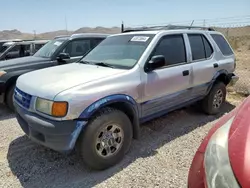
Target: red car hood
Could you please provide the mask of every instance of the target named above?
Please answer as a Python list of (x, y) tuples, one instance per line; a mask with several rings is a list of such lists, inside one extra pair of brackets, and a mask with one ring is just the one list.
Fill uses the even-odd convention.
[(249, 188), (250, 186), (250, 97), (248, 97), (237, 110), (236, 113), (233, 123), (231, 126), (229, 134), (229, 138), (228, 147), (229, 156), (232, 168), (235, 175), (241, 186), (241, 187), (246, 188), (244, 187)]

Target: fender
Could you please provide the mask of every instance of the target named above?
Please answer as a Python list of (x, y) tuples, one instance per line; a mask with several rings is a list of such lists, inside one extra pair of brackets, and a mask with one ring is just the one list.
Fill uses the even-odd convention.
[(218, 71), (214, 74), (214, 75), (210, 83), (209, 84), (207, 91), (207, 95), (209, 93), (214, 83), (219, 76), (223, 74), (226, 75), (228, 75), (228, 71), (223, 69)]
[(213, 77), (212, 81), (215, 81), (219, 76), (223, 74), (228, 75), (228, 71), (223, 69), (224, 70), (220, 70), (215, 73)]
[(130, 96), (122, 94), (117, 94), (113, 95), (107, 96), (96, 101), (87, 107), (80, 115), (78, 119), (82, 119), (85, 120), (90, 118), (95, 112), (101, 108), (117, 102), (121, 102), (127, 104), (131, 109), (133, 113), (134, 119), (132, 123), (133, 127), (133, 134), (134, 138), (139, 138), (139, 132), (140, 128), (139, 119), (139, 114), (138, 105), (136, 101)]
[(127, 95), (119, 94), (115, 95), (113, 95), (107, 96), (96, 101), (90, 105), (80, 114), (79, 118), (82, 119), (87, 119), (91, 117), (96, 111), (105, 106), (107, 106), (110, 104), (118, 102), (123, 102), (130, 105), (137, 115), (138, 117), (138, 107), (136, 101), (131, 97)]

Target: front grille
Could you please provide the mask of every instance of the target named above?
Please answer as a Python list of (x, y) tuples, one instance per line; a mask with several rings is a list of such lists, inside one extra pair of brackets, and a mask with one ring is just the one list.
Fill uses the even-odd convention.
[(17, 103), (23, 107), (27, 109), (29, 109), (31, 101), (32, 95), (30, 95), (22, 91), (16, 87), (14, 93), (14, 97)]

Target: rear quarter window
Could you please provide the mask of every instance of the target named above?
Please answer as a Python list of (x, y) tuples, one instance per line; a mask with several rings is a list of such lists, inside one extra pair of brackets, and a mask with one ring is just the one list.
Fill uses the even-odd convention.
[(223, 36), (218, 34), (211, 34), (212, 37), (214, 41), (215, 41), (223, 55), (228, 56), (228, 55), (232, 55), (233, 53), (233, 52), (230, 46)]

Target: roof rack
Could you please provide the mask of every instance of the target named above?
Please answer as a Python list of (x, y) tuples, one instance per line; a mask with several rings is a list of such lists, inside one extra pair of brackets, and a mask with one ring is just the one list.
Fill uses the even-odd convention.
[(212, 28), (206, 27), (195, 26), (191, 26), (175, 25), (171, 25), (171, 24), (164, 26), (157, 26), (145, 27), (141, 27), (128, 29), (124, 29), (124, 25), (122, 22), (121, 28), (121, 32), (123, 33), (127, 32), (140, 31), (144, 31), (161, 30), (167, 30), (184, 29), (198, 29), (212, 31), (216, 31)]

